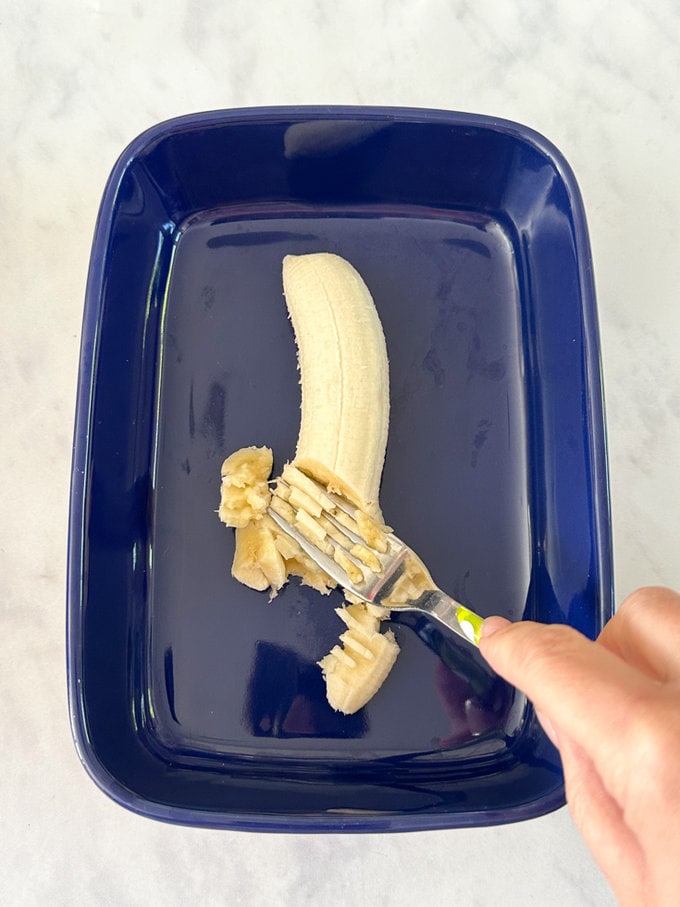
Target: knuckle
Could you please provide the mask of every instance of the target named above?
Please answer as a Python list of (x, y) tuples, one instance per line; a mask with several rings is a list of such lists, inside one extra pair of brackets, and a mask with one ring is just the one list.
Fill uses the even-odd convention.
[(655, 791), (662, 798), (668, 794), (669, 788), (677, 788), (680, 773), (675, 759), (673, 755), (680, 741), (680, 708), (676, 701), (667, 700), (664, 696), (656, 695), (642, 697), (635, 707), (634, 715), (629, 724), (626, 748), (631, 755), (630, 765), (635, 766), (639, 773), (639, 778), (651, 796)]
[(645, 586), (637, 589), (626, 597), (617, 610), (617, 614), (626, 617), (637, 616), (641, 608), (647, 611), (653, 608), (664, 608), (670, 606), (676, 608), (680, 602), (680, 595), (673, 590), (662, 586)]

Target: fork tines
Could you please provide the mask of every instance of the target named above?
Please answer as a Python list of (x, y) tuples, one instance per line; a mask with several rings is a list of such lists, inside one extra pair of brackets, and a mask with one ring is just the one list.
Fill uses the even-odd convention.
[[(277, 482), (270, 505), (270, 514), (288, 534), (293, 536), (314, 560), (335, 579), (347, 588), (370, 583), (383, 573), (385, 566), (392, 558), (389, 528), (380, 524), (341, 495), (329, 492), (325, 488), (295, 467), (288, 464)], [(338, 579), (338, 567), (343, 571), (343, 579)], [(320, 556), (330, 559), (322, 564)]]

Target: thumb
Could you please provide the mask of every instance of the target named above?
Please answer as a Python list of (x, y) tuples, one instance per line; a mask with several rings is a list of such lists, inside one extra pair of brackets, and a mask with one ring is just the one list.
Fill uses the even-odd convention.
[[(499, 617), (492, 617), (483, 622), (479, 647), (482, 655), (496, 672), (525, 693), (539, 713), (581, 746), (591, 746), (597, 740), (603, 756), (611, 757), (610, 747), (619, 748), (629, 728), (632, 705), (649, 694), (655, 683), (597, 643), (590, 640), (567, 625), (547, 625), (527, 621), (511, 622)], [(601, 731), (604, 727), (609, 730), (605, 740)]]
[[(506, 647), (507, 639), (503, 642), (502, 638), (497, 639), (493, 645), (489, 646), (488, 641), (492, 635), (507, 628), (512, 626), (510, 621), (499, 616), (493, 616), (484, 620), (481, 631), (481, 637), (484, 641), (484, 645), (480, 644), (480, 648), (487, 659), (491, 663), (495, 660), (493, 652), (495, 647), (495, 643), (499, 643), (502, 648)], [(557, 746), (557, 735), (550, 719), (544, 714), (537, 712), (537, 716), (550, 740)], [(498, 672), (500, 674), (500, 664)]]

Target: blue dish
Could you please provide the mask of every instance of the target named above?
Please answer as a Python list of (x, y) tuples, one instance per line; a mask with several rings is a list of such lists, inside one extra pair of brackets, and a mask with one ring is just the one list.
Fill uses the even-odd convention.
[(273, 602), (231, 580), (232, 535), (217, 519), (221, 460), (241, 445), (268, 444), (279, 464), (293, 455), (300, 413), (295, 347), (282, 296), (281, 260), (288, 252), (334, 251), (352, 261), (371, 288), (384, 328), (390, 357), (392, 410), (381, 501), (387, 519), (423, 557), (439, 584), (481, 613), (568, 623), (594, 638), (612, 612), (611, 547), (598, 335), (590, 253), (582, 203), (571, 169), (550, 142), (520, 124), (473, 115), (412, 109), (302, 107), (205, 112), (160, 124), (137, 138), (116, 163), (105, 191), (94, 238), (85, 305), (71, 492), (67, 629), (70, 712), (77, 752), (94, 780), (112, 799), (141, 814), (172, 822), (237, 829), (303, 831), (395, 831), (503, 823), (536, 816), (564, 804), (560, 760), (524, 698), (493, 675), (477, 652), (421, 619), (394, 624), (402, 652), (384, 687), (360, 714), (344, 718), (328, 708), (317, 662), (341, 630), (330, 601), (292, 581)]

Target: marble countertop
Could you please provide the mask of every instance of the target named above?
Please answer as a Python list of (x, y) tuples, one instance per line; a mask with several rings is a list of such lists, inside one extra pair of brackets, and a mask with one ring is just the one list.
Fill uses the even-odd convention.
[(8, 904), (249, 904), (406, 904), (523, 905), (608, 905), (615, 901), (564, 809), (515, 826), (379, 836), (263, 835), (178, 828), (138, 817), (114, 804), (94, 786), (76, 758), (67, 720), (64, 643), (66, 520), (80, 325), (91, 237), (104, 182), (121, 148), (145, 128), (173, 115), (218, 108), (305, 103), (413, 106), (476, 112), (517, 120), (543, 133), (562, 150), (576, 173), (584, 198), (591, 234), (601, 324), (609, 435), (617, 602), (642, 583), (680, 584), (677, 536), (680, 525), (680, 331), (678, 227), (680, 220), (680, 111), (677, 89), (680, 66), (680, 16), (673, 0), (559, 4), (553, 0), (395, 0), (389, 3), (259, 0), (167, 0), (163, 5), (126, 0), (64, 0), (54, 3), (3, 4), (0, 33), (5, 89), (0, 123), (2, 220), (1, 447), (0, 596), (2, 615), (0, 670), (0, 811), (3, 829), (0, 884)]

